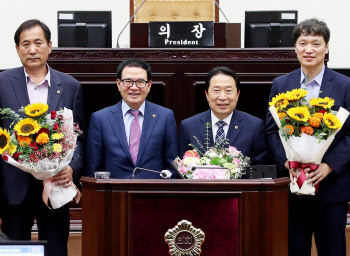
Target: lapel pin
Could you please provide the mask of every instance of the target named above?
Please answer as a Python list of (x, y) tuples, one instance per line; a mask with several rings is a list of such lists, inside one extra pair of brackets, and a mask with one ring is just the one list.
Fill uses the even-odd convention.
[(238, 128), (238, 126), (235, 126), (236, 131)]
[(154, 118), (156, 118), (156, 115), (154, 114), (151, 116)]
[(61, 93), (60, 90), (57, 90), (57, 94), (60, 94)]

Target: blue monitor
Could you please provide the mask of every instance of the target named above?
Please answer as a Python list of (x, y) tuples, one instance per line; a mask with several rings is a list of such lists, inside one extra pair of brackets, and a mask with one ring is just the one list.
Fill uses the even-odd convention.
[(47, 242), (45, 241), (13, 241), (9, 240), (11, 241), (6, 241), (0, 242), (0, 256), (48, 256), (47, 251), (46, 253)]
[(294, 28), (297, 23), (297, 11), (245, 11), (245, 48), (254, 48), (277, 47), (293, 47), (294, 45), (292, 34)]
[(58, 11), (58, 47), (78, 47), (101, 48), (111, 48), (112, 44), (111, 11)]

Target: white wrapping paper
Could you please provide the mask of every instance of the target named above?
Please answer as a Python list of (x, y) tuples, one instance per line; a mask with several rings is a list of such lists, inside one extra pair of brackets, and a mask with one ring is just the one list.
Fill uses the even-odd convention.
[[(318, 138), (305, 134), (303, 134), (299, 137), (290, 136), (286, 142), (285, 138), (281, 136), (281, 131), (279, 131), (280, 138), (282, 142), (286, 155), (287, 159), (290, 161), (295, 161), (306, 164), (320, 164), (325, 153), (333, 141), (336, 135), (340, 129), (333, 131), (331, 135), (325, 140), (318, 142), (320, 140)], [(292, 193), (306, 195), (315, 195), (315, 187), (305, 181), (300, 189), (297, 183), (297, 178), (294, 178), (294, 184), (290, 183), (290, 189)], [(345, 109), (341, 107), (336, 114), (336, 116), (340, 121), (343, 125), (350, 113)], [(280, 129), (281, 124), (274, 106), (270, 106), (269, 110), (277, 125)]]

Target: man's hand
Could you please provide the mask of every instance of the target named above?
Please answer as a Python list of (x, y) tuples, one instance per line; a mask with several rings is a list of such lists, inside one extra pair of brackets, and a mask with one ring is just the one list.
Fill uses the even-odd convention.
[(61, 171), (53, 177), (53, 182), (57, 185), (59, 185), (63, 187), (68, 187), (72, 184), (73, 180), (73, 169), (68, 165), (65, 169)]
[(294, 177), (297, 178), (298, 178), (298, 175), (295, 169), (294, 168), (290, 168), (289, 165), (289, 161), (288, 159), (285, 163), (285, 169), (286, 167), (289, 171), (290, 175), (290, 180), (292, 184), (296, 183), (294, 181)]
[(317, 185), (319, 183), (330, 174), (333, 170), (327, 163), (321, 163), (317, 169), (315, 171), (311, 172), (310, 172), (311, 170), (309, 168), (305, 169), (305, 172), (308, 173), (307, 177), (309, 185), (311, 182), (313, 186)]

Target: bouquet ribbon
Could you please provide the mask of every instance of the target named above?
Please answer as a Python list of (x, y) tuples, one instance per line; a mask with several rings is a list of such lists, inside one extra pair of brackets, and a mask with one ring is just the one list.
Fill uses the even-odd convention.
[[(290, 161), (289, 163), (289, 167), (292, 168), (301, 168), (301, 171), (297, 179), (297, 183), (300, 189), (304, 183), (306, 179), (306, 174), (304, 170), (304, 169), (309, 168), (312, 170), (311, 172), (315, 171), (319, 166), (320, 165), (309, 164), (305, 164), (295, 161)], [(316, 192), (318, 191), (319, 185), (318, 183), (315, 187)]]

